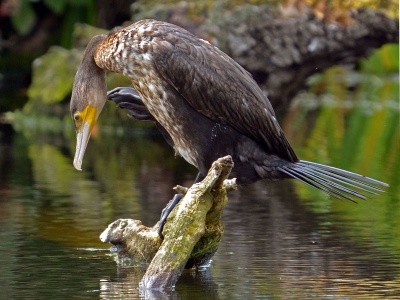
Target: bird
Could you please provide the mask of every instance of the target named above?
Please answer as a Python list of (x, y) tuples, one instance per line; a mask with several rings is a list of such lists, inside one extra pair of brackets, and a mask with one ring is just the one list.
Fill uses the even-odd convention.
[[(199, 172), (194, 182), (202, 181), (214, 160), (230, 154), (234, 162), (231, 177), (236, 178), (238, 185), (251, 184), (260, 180), (293, 178), (322, 191), (336, 198), (354, 201), (367, 198), (366, 194), (377, 194), (385, 191), (380, 187), (388, 187), (386, 183), (352, 172), (314, 162), (299, 160), (278, 122), (273, 107), (250, 73), (217, 47), (176, 25), (147, 18), (105, 35), (94, 36), (87, 46), (75, 77), (71, 96), (70, 109), (77, 136), (76, 150), (73, 165), (77, 170), (81, 170), (83, 158), (91, 133), (108, 97), (120, 107), (128, 110), (134, 119), (153, 121), (175, 153), (197, 168)], [(107, 94), (106, 71), (121, 73), (131, 80), (132, 87), (114, 89)], [(162, 213), (158, 232), (161, 238), (164, 224), (170, 212), (183, 196), (177, 193)]]

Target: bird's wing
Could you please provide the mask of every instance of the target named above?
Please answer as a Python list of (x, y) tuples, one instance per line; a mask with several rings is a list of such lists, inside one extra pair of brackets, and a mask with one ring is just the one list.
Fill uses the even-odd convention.
[(162, 39), (154, 40), (152, 55), (154, 64), (160, 75), (188, 101), (194, 109), (208, 117), (214, 121), (229, 125), (241, 133), (254, 139), (265, 146), (268, 152), (293, 162), (298, 160), (277, 121), (272, 106), (250, 74), (231, 58), (217, 48), (206, 42), (179, 28), (174, 27), (172, 32), (164, 31)]

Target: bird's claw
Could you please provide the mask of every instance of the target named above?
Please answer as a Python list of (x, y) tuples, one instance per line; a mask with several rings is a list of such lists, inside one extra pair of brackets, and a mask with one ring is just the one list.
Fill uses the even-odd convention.
[(126, 108), (119, 105), (125, 102), (127, 103), (134, 104), (141, 106), (145, 106), (144, 105), (139, 95), (135, 89), (134, 88), (126, 87), (117, 87), (107, 92), (107, 99), (115, 102), (118, 106), (122, 108)]

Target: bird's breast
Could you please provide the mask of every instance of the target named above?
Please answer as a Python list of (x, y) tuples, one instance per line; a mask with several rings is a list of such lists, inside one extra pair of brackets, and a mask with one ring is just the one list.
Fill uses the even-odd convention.
[(168, 132), (174, 142), (176, 152), (180, 154), (183, 158), (191, 164), (197, 167), (198, 156), (197, 147), (194, 142), (197, 133), (193, 130), (199, 124), (191, 124), (193, 121), (193, 109), (179, 93), (171, 87), (161, 78), (154, 75), (154, 73), (149, 72), (136, 81), (131, 82), (140, 95), (143, 102), (149, 111), (154, 117)]

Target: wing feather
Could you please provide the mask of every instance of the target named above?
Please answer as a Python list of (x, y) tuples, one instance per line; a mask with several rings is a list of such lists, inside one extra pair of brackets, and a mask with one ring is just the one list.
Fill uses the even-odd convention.
[(277, 155), (291, 162), (299, 161), (276, 120), (274, 111), (270, 103), (250, 74), (237, 63), (227, 55), (207, 42), (196, 37), (182, 28), (171, 25), (157, 28), (159, 39), (153, 39), (152, 50), (153, 62), (160, 75), (184, 97), (194, 109), (208, 117), (214, 121), (229, 125), (238, 131), (262, 144), (268, 153)]

